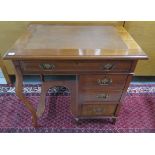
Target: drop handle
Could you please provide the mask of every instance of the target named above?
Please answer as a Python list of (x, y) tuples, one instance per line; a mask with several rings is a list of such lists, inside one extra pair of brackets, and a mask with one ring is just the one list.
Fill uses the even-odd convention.
[(94, 108), (93, 111), (95, 114), (102, 114), (106, 111), (102, 108)]
[(54, 64), (50, 64), (44, 63), (46, 64), (40, 64), (40, 68), (46, 70), (52, 70), (56, 67), (55, 66)]
[(109, 64), (105, 64), (103, 67), (104, 70), (112, 70), (114, 66), (114, 64), (113, 64), (107, 63)]
[(103, 79), (98, 79), (97, 82), (99, 85), (104, 86), (110, 85), (112, 83), (112, 79), (105, 78)]
[(98, 94), (96, 97), (99, 99), (106, 99), (110, 96), (107, 94)]

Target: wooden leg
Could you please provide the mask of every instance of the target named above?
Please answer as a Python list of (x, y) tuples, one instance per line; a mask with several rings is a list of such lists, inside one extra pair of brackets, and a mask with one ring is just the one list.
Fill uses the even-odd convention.
[(47, 92), (49, 88), (47, 86), (45, 82), (43, 84), (42, 82), (41, 93), (41, 94), (38, 106), (37, 111), (36, 115), (37, 113), (37, 117), (41, 117), (42, 115), (45, 110), (45, 106), (46, 92)]
[(27, 109), (31, 112), (32, 116), (32, 123), (34, 127), (39, 127), (38, 123), (37, 122), (37, 118), (36, 111), (31, 102), (27, 99), (23, 93), (23, 76), (21, 72), (20, 66), (19, 66), (18, 62), (14, 62), (15, 71), (16, 77), (16, 85), (15, 83), (16, 94), (22, 101), (25, 105)]

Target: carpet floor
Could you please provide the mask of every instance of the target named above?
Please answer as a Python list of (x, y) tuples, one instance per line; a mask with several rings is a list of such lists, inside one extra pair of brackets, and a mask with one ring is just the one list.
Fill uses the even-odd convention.
[[(61, 133), (65, 132), (72, 133), (96, 133), (101, 132), (112, 133), (119, 132), (123, 133), (134, 132), (155, 132), (155, 84), (131, 84), (129, 88), (125, 98), (122, 103), (122, 106), (115, 124), (111, 124), (111, 120), (107, 119), (101, 120), (82, 120), (77, 124), (74, 120), (72, 115), (69, 110), (70, 108), (70, 98), (68, 90), (62, 87), (58, 87), (53, 89), (50, 89), (47, 95), (46, 100), (46, 109), (43, 115), (39, 120), (39, 124), (43, 126), (40, 128), (33, 128), (31, 124), (31, 115), (19, 99), (15, 94), (15, 89), (13, 85), (0, 85), (0, 132), (11, 133), (11, 132), (16, 133), (47, 133), (56, 132)], [(36, 107), (38, 103), (40, 94), (40, 85), (31, 85), (29, 84), (24, 86), (24, 92), (27, 97), (34, 105)]]

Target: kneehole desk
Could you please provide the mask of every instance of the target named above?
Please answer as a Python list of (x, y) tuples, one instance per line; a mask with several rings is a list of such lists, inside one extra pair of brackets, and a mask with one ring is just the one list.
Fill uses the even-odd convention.
[[(71, 96), (71, 104), (70, 108), (74, 118), (78, 121), (80, 119), (98, 119), (109, 118), (116, 119), (122, 102), (134, 73), (134, 70), (139, 59), (147, 59), (147, 56), (139, 46), (124, 28), (120, 26), (105, 25), (101, 26), (83, 26), (36, 24), (31, 24), (28, 28), (26, 33), (18, 39), (11, 49), (8, 50), (3, 57), (4, 60), (10, 60), (13, 62), (16, 78), (16, 94), (26, 106), (32, 115), (32, 122), (34, 127), (38, 127), (37, 119), (42, 116), (46, 107), (45, 102), (46, 93), (48, 89), (57, 86), (64, 86), (69, 89)], [(31, 102), (27, 99), (23, 93), (23, 75), (27, 74), (39, 74), (42, 78), (41, 94), (37, 109), (32, 106)], [(44, 81), (44, 75), (74, 75), (76, 80), (64, 80)]]

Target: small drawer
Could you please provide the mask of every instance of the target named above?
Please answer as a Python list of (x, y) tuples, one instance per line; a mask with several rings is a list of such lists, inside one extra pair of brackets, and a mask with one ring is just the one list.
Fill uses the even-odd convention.
[(59, 72), (68, 71), (75, 71), (76, 67), (76, 63), (72, 61), (59, 61), (61, 62), (57, 61), (21, 61), (21, 67), (24, 73), (25, 72), (54, 72), (61, 71)]
[(117, 106), (117, 104), (112, 104), (96, 105), (95, 104), (91, 105), (83, 104), (82, 106), (81, 115), (84, 116), (114, 116)]
[(110, 72), (130, 72), (131, 64), (132, 66), (132, 61), (126, 60), (128, 61), (124, 60), (120, 61), (112, 60), (101, 60), (103, 61), (99, 60), (101, 61), (79, 61), (78, 64), (78, 68), (84, 71), (95, 71)]
[(100, 89), (107, 88), (109, 89), (114, 88), (118, 90), (122, 90), (124, 88), (126, 80), (128, 75), (114, 74), (113, 75), (111, 74), (95, 75), (90, 75), (86, 74), (88, 75), (81, 75), (80, 78), (80, 88), (83, 89)]
[(110, 91), (105, 90), (105, 91), (100, 90), (100, 91), (93, 90), (89, 90), (85, 89), (87, 90), (82, 90), (80, 94), (80, 99), (83, 101), (92, 101), (101, 102), (103, 104), (104, 102), (111, 101), (117, 102), (120, 101), (122, 93), (122, 91), (118, 90), (120, 91), (116, 90)]

